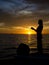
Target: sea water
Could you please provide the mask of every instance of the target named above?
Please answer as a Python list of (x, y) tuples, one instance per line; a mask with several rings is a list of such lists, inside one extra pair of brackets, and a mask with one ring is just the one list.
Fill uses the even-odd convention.
[[(27, 44), (30, 48), (30, 50), (32, 53), (37, 52), (37, 35), (35, 34), (0, 34), (0, 51), (1, 55), (5, 56), (8, 55), (12, 54), (16, 54), (16, 49), (19, 45), (21, 43)], [(49, 53), (49, 34), (43, 34), (42, 37), (42, 41), (43, 49), (46, 49), (42, 52), (46, 53)]]

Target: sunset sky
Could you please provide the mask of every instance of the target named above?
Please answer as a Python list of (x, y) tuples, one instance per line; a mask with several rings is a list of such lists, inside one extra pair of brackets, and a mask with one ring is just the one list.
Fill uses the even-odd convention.
[(11, 34), (9, 33), (16, 34), (35, 34), (36, 32), (30, 29), (32, 26), (35, 28), (39, 27), (38, 26), (38, 20), (41, 19), (43, 20), (43, 26), (44, 26), (43, 30), (43, 34), (49, 34), (49, 0), (0, 0), (0, 33), (7, 33)]

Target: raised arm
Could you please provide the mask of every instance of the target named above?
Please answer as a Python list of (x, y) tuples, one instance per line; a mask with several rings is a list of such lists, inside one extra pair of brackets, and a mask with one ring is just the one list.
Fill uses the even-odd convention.
[(31, 29), (37, 32), (37, 30), (32, 27), (31, 28)]

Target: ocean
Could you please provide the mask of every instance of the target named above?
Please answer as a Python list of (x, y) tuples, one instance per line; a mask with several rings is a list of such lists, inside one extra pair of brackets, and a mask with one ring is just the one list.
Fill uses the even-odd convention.
[[(30, 47), (31, 51), (31, 53), (37, 52), (37, 35), (35, 34), (27, 34), (29, 35), (25, 34), (23, 35), (21, 34), (17, 35), (16, 36), (17, 42), (18, 44), (22, 43), (26, 44)], [(42, 34), (42, 42), (43, 52), (45, 53), (49, 53), (49, 34)]]
[[(0, 53), (4, 55), (2, 56), (5, 56), (9, 54), (9, 55), (12, 54), (16, 54), (16, 49), (19, 45), (21, 43), (27, 44), (30, 48), (31, 50), (29, 51), (34, 52), (36, 51), (37, 53), (37, 38), (36, 34), (0, 34)], [(43, 49), (47, 49), (48, 50), (44, 50), (44, 52), (49, 53), (49, 34), (43, 34), (42, 37), (43, 35), (42, 39)], [(33, 51), (33, 49), (34, 49), (34, 50)]]

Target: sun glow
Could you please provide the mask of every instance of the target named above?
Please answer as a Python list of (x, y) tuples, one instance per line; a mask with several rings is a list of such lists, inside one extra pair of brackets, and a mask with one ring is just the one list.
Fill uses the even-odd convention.
[(28, 34), (30, 35), (31, 33), (29, 30)]
[(35, 31), (34, 31), (30, 29), (26, 29), (24, 33), (29, 35), (34, 34), (35, 34)]

